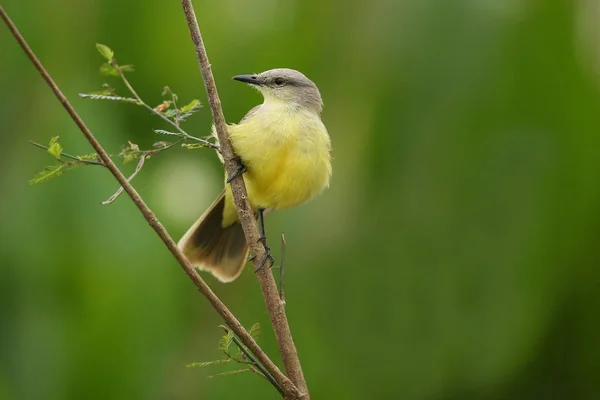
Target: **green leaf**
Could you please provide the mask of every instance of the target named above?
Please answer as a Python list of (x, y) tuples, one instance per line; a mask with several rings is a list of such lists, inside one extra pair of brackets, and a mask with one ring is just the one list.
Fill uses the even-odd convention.
[(52, 137), (49, 144), (48, 153), (58, 160), (61, 160), (61, 155), (63, 148), (58, 141), (59, 136), (54, 136), (56, 137)]
[(199, 109), (201, 106), (201, 102), (197, 99), (193, 99), (191, 102), (181, 108), (181, 111), (182, 113), (186, 113), (191, 111), (195, 109)]
[(99, 70), (101, 75), (108, 76), (114, 76), (119, 77), (120, 75), (118, 71), (113, 65), (108, 62), (101, 65)]
[(152, 147), (158, 149), (163, 149), (171, 145), (171, 142), (165, 141), (161, 141), (153, 143)]
[(133, 72), (135, 71), (132, 64), (131, 66), (130, 64), (128, 65), (123, 65), (119, 66), (120, 70), (123, 72)]
[(202, 144), (196, 143), (183, 143), (181, 146), (189, 150), (192, 150), (199, 149), (207, 147), (207, 146)]
[(62, 169), (67, 164), (57, 164), (51, 165), (46, 167), (40, 172), (33, 177), (29, 182), (31, 185), (40, 183), (45, 182), (51, 179), (59, 176), (63, 173)]
[(223, 364), (229, 363), (233, 361), (232, 359), (219, 359), (221, 360), (217, 360), (205, 362), (196, 362), (185, 365), (189, 368), (202, 367), (206, 367), (214, 365)]
[(107, 46), (102, 44), (96, 43), (96, 47), (99, 52), (108, 62), (112, 61), (114, 56), (114, 52)]
[(261, 328), (260, 323), (256, 323), (250, 328), (249, 332), (250, 336), (256, 340), (258, 340), (258, 338), (261, 332)]
[(116, 90), (109, 85), (105, 83), (104, 85), (103, 83), (103, 90), (98, 91), (90, 92), (84, 95), (90, 96), (94, 95), (109, 96), (117, 96), (116, 91)]
[(183, 134), (181, 133), (168, 131), (160, 129), (154, 129), (154, 132), (160, 134), (166, 135), (183, 136)]
[(178, 117), (179, 121), (183, 121), (188, 117), (199, 111), (202, 106), (202, 105), (199, 100), (195, 99), (188, 104), (181, 108), (181, 113)]
[(229, 348), (233, 340), (233, 331), (228, 331), (228, 333), (222, 337), (219, 341), (218, 348), (224, 352), (228, 354)]
[(141, 105), (141, 104), (137, 99), (111, 95), (107, 95), (96, 93), (80, 93), (79, 95), (80, 97), (89, 99), (94, 100), (102, 100), (119, 101), (124, 102), (133, 103), (137, 105)]
[(176, 116), (178, 112), (178, 111), (173, 109), (169, 109), (161, 113), (168, 118), (171, 118)]
[(77, 155), (77, 157), (79, 160), (86, 161), (99, 161), (98, 155), (95, 153), (90, 153), (92, 154), (81, 155)]
[(120, 153), (119, 152), (119, 157), (123, 158), (123, 163), (128, 163), (140, 157), (141, 152), (139, 147), (136, 143), (128, 142), (128, 145), (123, 146), (123, 147)]
[(249, 372), (253, 371), (249, 368), (247, 368), (245, 369), (236, 370), (232, 371), (228, 371), (216, 374), (209, 376), (209, 378), (213, 378), (222, 377), (226, 376), (233, 375), (245, 372)]

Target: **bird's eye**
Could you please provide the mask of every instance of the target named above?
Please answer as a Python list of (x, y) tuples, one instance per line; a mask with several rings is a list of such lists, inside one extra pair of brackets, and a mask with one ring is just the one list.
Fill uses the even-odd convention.
[(274, 84), (278, 86), (282, 86), (285, 85), (286, 81), (284, 78), (278, 77), (279, 78), (275, 78), (273, 82), (274, 82)]

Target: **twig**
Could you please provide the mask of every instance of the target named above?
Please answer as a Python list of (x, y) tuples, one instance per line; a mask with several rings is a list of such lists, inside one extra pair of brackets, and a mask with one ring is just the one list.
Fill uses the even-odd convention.
[[(137, 165), (136, 166), (135, 170), (130, 177), (126, 178), (129, 183), (137, 174), (142, 168), (144, 164), (146, 159), (146, 155), (145, 154), (140, 157), (140, 158)], [(111, 196), (106, 200), (101, 203), (101, 205), (106, 205), (110, 204), (115, 201), (118, 196), (124, 191), (123, 186), (120, 186), (118, 190)]]
[(185, 139), (195, 140), (203, 144), (204, 146), (218, 150), (219, 146), (205, 140), (190, 135), (181, 128), (178, 123), (174, 122), (161, 113), (157, 111), (152, 107), (142, 100), (137, 92), (129, 82), (121, 68), (118, 64), (114, 58), (111, 61), (112, 67), (116, 69), (120, 77), (127, 88), (137, 101), (141, 105), (147, 109), (152, 113), (158, 116), (165, 121), (171, 125), (181, 133)]
[[(61, 156), (85, 164), (104, 166), (102, 162), (90, 160), (83, 159), (79, 157), (75, 156), (62, 152), (60, 154)], [(49, 149), (49, 147), (36, 142), (30, 140), (29, 143), (34, 146), (40, 148), (47, 150)]]
[[(181, 143), (186, 139), (182, 138), (177, 141), (156, 149), (152, 150), (138, 151), (141, 155), (137, 165), (134, 171), (126, 180), (130, 183), (133, 179), (140, 171), (143, 167), (147, 158), (149, 158), (160, 152), (164, 151)], [(102, 205), (106, 205), (110, 204), (116, 200), (120, 196), (124, 190), (123, 186), (120, 186), (116, 192), (106, 200), (100, 203)]]
[(281, 238), (281, 252), (280, 259), (281, 257), (279, 272), (279, 297), (284, 306), (286, 304), (284, 288), (284, 267), (285, 259), (286, 245), (286, 241), (284, 233), (282, 231)]
[[(283, 390), (270, 374), (251, 353), (246, 348), (237, 337), (236, 335), (232, 335), (232, 340), (244, 355), (250, 360), (249, 364), (253, 365), (264, 378), (265, 378), (280, 391), (280, 393), (284, 394)], [(229, 333), (229, 327), (221, 326), (224, 330), (226, 334)]]
[(157, 218), (119, 169), (82, 120), (37, 58), (5, 11), (0, 4), (0, 15), (21, 47), (85, 137), (95, 150), (102, 161), (115, 178), (121, 185), (141, 212), (147, 222), (151, 226), (198, 289), (203, 294), (226, 323), (264, 366), (285, 391), (286, 395), (297, 397), (298, 390), (295, 386), (278, 368), (268, 357), (237, 319), (213, 292), (184, 256)]
[[(286, 315), (284, 306), (279, 297), (277, 286), (271, 268), (260, 268), (256, 274), (260, 284), (285, 368), (290, 380), (299, 388), (302, 399), (309, 399), (308, 390)], [(182, 5), (186, 18), (203, 78), (220, 146), (220, 151), (223, 157), (225, 169), (231, 178), (239, 168), (239, 160), (235, 155), (228, 137), (227, 128), (212, 72), (191, 0), (181, 0)], [(266, 253), (265, 244), (258, 241), (260, 237), (253, 211), (248, 201), (248, 197), (242, 174), (238, 174), (231, 182), (233, 196), (248, 245), (253, 256), (254, 265), (258, 268), (259, 260), (263, 259)]]

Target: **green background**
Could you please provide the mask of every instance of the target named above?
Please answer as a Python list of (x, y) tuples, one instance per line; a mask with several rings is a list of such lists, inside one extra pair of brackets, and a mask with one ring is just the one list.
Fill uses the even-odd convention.
[[(308, 205), (269, 215), (266, 223), (274, 249), (283, 230), (287, 239), (286, 286), (288, 315), (313, 399), (591, 399), (600, 396), (600, 278), (598, 240), (600, 233), (600, 29), (597, 24), (600, 6), (596, 0), (489, 0), (285, 1), (213, 0), (194, 2), (228, 122), (237, 122), (261, 97), (230, 77), (282, 66), (300, 69), (318, 84), (325, 102), (323, 117), (333, 140), (334, 173), (330, 190)], [(277, 399), (277, 391), (253, 374), (207, 379), (231, 366), (202, 369), (185, 368), (186, 363), (217, 359), (221, 320), (188, 280), (129, 199), (123, 196), (110, 206), (99, 206), (118, 186), (108, 172), (96, 167), (81, 168), (46, 184), (28, 186), (28, 179), (53, 161), (48, 154), (27, 144), (29, 139), (44, 143), (58, 134), (67, 152), (85, 154), (92, 150), (6, 30), (0, 29), (0, 399)], [(116, 79), (97, 75), (102, 59), (94, 47), (97, 42), (111, 46), (121, 64), (135, 64), (131, 81), (148, 103), (159, 104), (163, 85), (169, 85), (184, 100), (206, 97), (179, 1), (135, 0), (4, 0), (3, 5), (54, 78), (104, 146), (113, 153), (129, 140), (145, 148), (160, 139), (151, 129), (168, 127), (145, 110), (132, 105), (79, 99), (77, 93), (97, 90), (107, 81), (122, 89)], [(178, 239), (222, 189), (222, 170), (213, 151), (174, 149), (150, 160), (133, 183), (172, 235)], [(249, 267), (236, 282), (226, 285), (205, 277), (246, 326), (262, 323), (261, 345), (280, 362), (255, 275)], [(206, 108), (184, 125), (190, 133), (200, 137), (209, 133), (210, 113)]]

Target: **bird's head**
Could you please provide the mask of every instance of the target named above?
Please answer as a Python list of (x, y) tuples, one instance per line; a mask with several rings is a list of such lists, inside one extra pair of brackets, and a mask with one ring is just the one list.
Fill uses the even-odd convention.
[(266, 103), (275, 102), (295, 107), (309, 109), (314, 111), (320, 113), (323, 105), (319, 90), (315, 84), (303, 74), (296, 70), (284, 68), (277, 68), (257, 74), (234, 76), (232, 79), (247, 83), (262, 93)]

